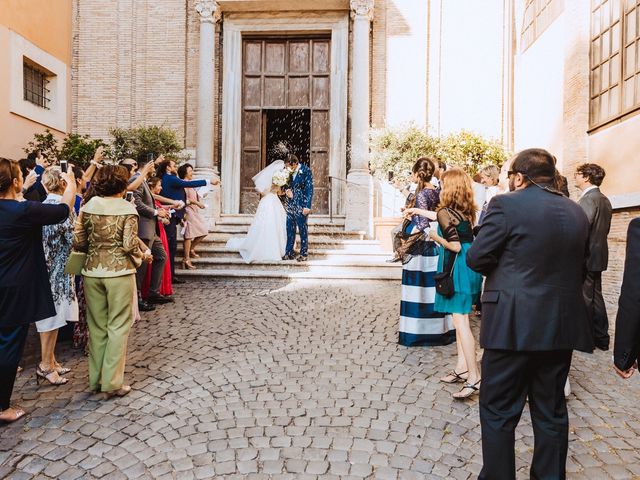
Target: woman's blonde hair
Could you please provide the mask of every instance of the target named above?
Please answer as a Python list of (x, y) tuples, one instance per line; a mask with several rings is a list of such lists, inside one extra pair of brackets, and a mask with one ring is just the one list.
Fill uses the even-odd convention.
[(499, 180), (500, 170), (499, 166), (493, 165), (487, 165), (481, 169), (479, 173), (486, 176), (487, 177), (491, 178), (495, 183), (497, 185)]
[(61, 169), (58, 167), (48, 167), (42, 175), (42, 183), (46, 190), (50, 193), (54, 193), (59, 191), (64, 188), (64, 181), (61, 175)]
[(440, 200), (439, 209), (445, 208), (449, 208), (458, 212), (473, 224), (475, 223), (475, 217), (477, 208), (474, 199), (473, 191), (469, 175), (459, 168), (454, 168), (444, 172), (440, 178), (442, 190), (440, 194)]

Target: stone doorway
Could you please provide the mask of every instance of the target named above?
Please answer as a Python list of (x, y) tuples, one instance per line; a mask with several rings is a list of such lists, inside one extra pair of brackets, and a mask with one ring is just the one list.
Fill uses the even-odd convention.
[(311, 167), (314, 178), (314, 193), (313, 212), (317, 214), (328, 214), (330, 143), (329, 121), (330, 111), (331, 38), (326, 35), (311, 35), (303, 37), (295, 36), (278, 37), (272, 36), (264, 37), (246, 36), (242, 43), (242, 64), (243, 70), (240, 181), (240, 213), (254, 213), (260, 196), (254, 191), (251, 179), (254, 175), (272, 161), (281, 157), (275, 148), (278, 142), (287, 141), (297, 156)]

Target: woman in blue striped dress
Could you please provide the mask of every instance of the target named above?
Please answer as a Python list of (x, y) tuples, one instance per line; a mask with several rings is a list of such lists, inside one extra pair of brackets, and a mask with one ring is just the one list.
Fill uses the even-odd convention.
[[(438, 259), (438, 246), (426, 236), (417, 242), (411, 249), (411, 258), (403, 267), (399, 330), (399, 344), (406, 346), (425, 346), (446, 345), (455, 342), (455, 332), (451, 317), (434, 310), (435, 292), (435, 282), (433, 276), (437, 273)], [(409, 233), (424, 232), (430, 228), (430, 218), (412, 214), (414, 209), (427, 210), (432, 213), (435, 221), (435, 211), (439, 203), (439, 191), (430, 183), (436, 166), (429, 158), (419, 158), (412, 169), (414, 180), (417, 184), (415, 197), (409, 199), (409, 207), (404, 213), (411, 216), (411, 221), (405, 231)]]

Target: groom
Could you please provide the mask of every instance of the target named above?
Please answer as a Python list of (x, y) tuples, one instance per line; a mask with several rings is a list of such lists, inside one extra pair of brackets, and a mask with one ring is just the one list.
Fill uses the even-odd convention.
[(289, 154), (285, 162), (291, 173), (289, 183), (285, 191), (285, 208), (287, 216), (287, 243), (285, 253), (283, 260), (292, 260), (296, 258), (294, 254), (294, 247), (297, 228), (299, 230), (301, 247), (297, 261), (302, 262), (307, 260), (308, 256), (308, 228), (307, 224), (308, 216), (311, 210), (313, 194), (313, 179), (311, 171), (309, 167), (300, 163), (296, 155)]

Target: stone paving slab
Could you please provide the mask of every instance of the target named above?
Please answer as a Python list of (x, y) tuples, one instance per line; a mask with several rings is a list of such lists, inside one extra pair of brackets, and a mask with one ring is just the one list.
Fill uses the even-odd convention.
[[(113, 479), (316, 479), (476, 479), (482, 463), (477, 399), (459, 403), (450, 398), (456, 387), (437, 382), (440, 375), (452, 367), (456, 347), (408, 348), (397, 345), (399, 284), (364, 282), (285, 283), (280, 281), (214, 280), (177, 287), (176, 303), (160, 307), (134, 326), (130, 339), (126, 378), (135, 390), (127, 397), (106, 401), (88, 392), (86, 358), (66, 345), (59, 347), (59, 358), (73, 369), (68, 386), (36, 386), (33, 365), (27, 365), (17, 382), (13, 400), (30, 411), (25, 421), (0, 428), (0, 478)], [(640, 479), (640, 413), (636, 407), (640, 392), (639, 375), (626, 382), (612, 375), (610, 352), (591, 355), (575, 354), (571, 377), (574, 392), (568, 404), (571, 419), (568, 470), (569, 479)], [(516, 434), (518, 478), (527, 478), (534, 441), (527, 411)]]

